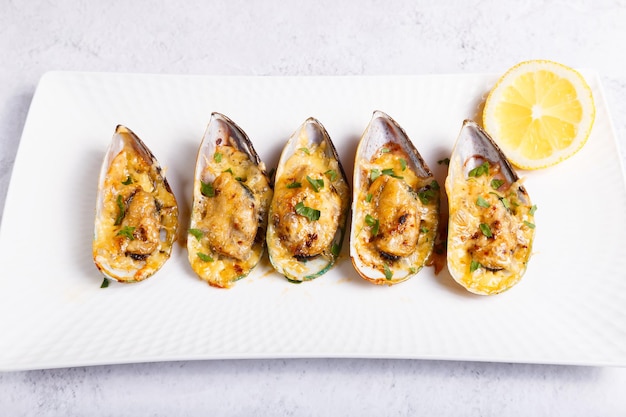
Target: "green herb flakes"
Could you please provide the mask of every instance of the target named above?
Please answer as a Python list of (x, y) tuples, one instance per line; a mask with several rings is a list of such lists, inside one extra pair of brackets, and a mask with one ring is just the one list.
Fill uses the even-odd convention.
[(331, 182), (334, 182), (337, 178), (338, 175), (336, 170), (330, 169), (323, 173), (329, 178)]
[(472, 260), (470, 264), (470, 272), (474, 272), (475, 271), (481, 267), (481, 264), (474, 260)]
[(471, 177), (478, 177), (482, 175), (488, 175), (489, 173), (489, 162), (485, 161), (479, 166), (469, 171), (468, 176)]
[(493, 237), (493, 235), (489, 226), (490, 225), (484, 224), (486, 223), (481, 223), (479, 226), (480, 229), (484, 236), (489, 237), (487, 238)]
[(307, 218), (311, 221), (315, 221), (319, 220), (321, 212), (319, 210), (309, 207), (305, 206), (303, 202), (300, 202), (296, 204), (295, 208), (295, 212), (298, 214)]
[(201, 229), (193, 229), (193, 228), (188, 230), (189, 234), (193, 235), (198, 241), (200, 241), (204, 234)]
[(216, 152), (214, 155), (214, 161), (218, 163), (220, 163), (222, 160), (222, 153)]
[(373, 195), (370, 193), (369, 192), (366, 196), (366, 199), (365, 199), (367, 203), (370, 203), (372, 201)]
[(322, 179), (314, 179), (307, 175), (306, 178), (310, 185), (311, 185), (315, 192), (317, 192), (324, 187), (324, 180)]
[(119, 211), (118, 215), (116, 218), (114, 225), (116, 226), (120, 225), (125, 215), (125, 204), (124, 202), (121, 194), (118, 194), (116, 201)]
[(368, 214), (367, 214), (365, 218), (365, 221), (367, 225), (371, 227), (371, 230), (372, 236), (376, 236), (378, 234), (379, 230), (379, 220)]
[(423, 204), (429, 204), (431, 198), (432, 199), (435, 195), (435, 191), (429, 188), (428, 188), (418, 192), (418, 197), (422, 203)]
[(207, 262), (214, 262), (214, 261), (213, 257), (207, 254), (201, 253), (202, 252), (197, 252), (197, 255), (202, 261)]
[(123, 180), (122, 183), (124, 185), (129, 185), (133, 183), (132, 177), (131, 176), (127, 176), (127, 178), (124, 182)]
[(404, 171), (405, 171), (407, 167), (407, 163), (405, 159), (404, 158), (400, 158), (399, 160), (401, 165), (401, 170)]
[(308, 148), (304, 147), (298, 149), (308, 155), (310, 155), (310, 150)]
[(393, 272), (392, 272), (387, 264), (384, 264), (383, 266), (385, 278), (387, 280), (391, 280), (393, 276)]
[(477, 200), (476, 201), (476, 205), (483, 208), (489, 208), (490, 206), (489, 202), (486, 201), (482, 196), (478, 196)]
[(300, 188), (302, 183), (294, 181), (293, 182), (286, 185), (286, 188), (291, 189)]
[(496, 190), (501, 187), (504, 183), (506, 181), (499, 179), (492, 179), (491, 183), (491, 187), (495, 190)]
[(340, 251), (340, 245), (336, 243), (333, 243), (331, 247), (331, 254), (336, 257), (339, 255)]
[(215, 191), (212, 183), (206, 183), (202, 181), (201, 182), (201, 194), (207, 197), (214, 197), (215, 195)]
[(373, 181), (381, 175), (381, 173), (379, 169), (373, 168), (370, 172), (370, 180)]
[(536, 228), (535, 227), (535, 224), (532, 223), (527, 221), (524, 221), (524, 224), (528, 227), (532, 229)]
[(104, 278), (101, 284), (100, 288), (107, 288), (109, 285), (109, 279), (105, 278)]
[(123, 236), (131, 240), (131, 241), (135, 239), (133, 234), (135, 229), (135, 227), (129, 226), (124, 226), (123, 228), (118, 231), (117, 236)]
[(529, 211), (530, 216), (531, 215), (534, 215), (535, 211), (536, 213), (537, 208), (536, 204), (535, 206), (534, 204)]

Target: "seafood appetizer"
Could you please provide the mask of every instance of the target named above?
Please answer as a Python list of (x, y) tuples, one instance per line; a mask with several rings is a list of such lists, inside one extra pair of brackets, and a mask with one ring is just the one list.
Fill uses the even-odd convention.
[(335, 262), (340, 252), (345, 232), (349, 205), (349, 187), (335, 148), (328, 134), (320, 122), (313, 118), (308, 118), (289, 139), (282, 152), (276, 172), (274, 196), (270, 208), (267, 235), (268, 253), (273, 267), (290, 281), (297, 282), (314, 279), (329, 270)]
[(535, 226), (534, 215), (535, 209), (524, 187), (507, 159), (486, 132), (473, 121), (465, 120), (452, 154), (445, 186), (448, 195), (450, 212), (448, 229), (447, 264), (452, 277), (469, 291), (478, 294), (495, 294), (509, 289), (519, 281), (524, 273), (531, 254)]
[(178, 223), (178, 209), (176, 200), (156, 158), (146, 146), (129, 128), (119, 125), (116, 130), (105, 156), (100, 174), (97, 200), (93, 247), (93, 255), (96, 266), (106, 277), (122, 282), (136, 282), (144, 280), (158, 271), (169, 257), (175, 240)]
[(216, 287), (229, 288), (238, 280), (248, 275), (261, 259), (264, 250), (268, 208), (272, 195), (272, 188), (265, 168), (248, 137), (237, 125), (224, 115), (217, 113), (213, 113), (198, 152), (194, 178), (192, 207), (189, 234), (187, 241), (188, 258), (192, 268), (201, 279)]
[(355, 269), (365, 279), (378, 285), (392, 285), (406, 280), (421, 270), (431, 255), (438, 228), (440, 191), (439, 186), (429, 168), (403, 130), (391, 117), (380, 111), (375, 111), (360, 141), (356, 154), (353, 185), (352, 219), (350, 245), (350, 253)]

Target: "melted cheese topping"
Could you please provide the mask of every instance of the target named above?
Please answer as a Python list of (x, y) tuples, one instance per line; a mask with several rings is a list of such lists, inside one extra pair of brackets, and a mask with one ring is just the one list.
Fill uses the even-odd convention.
[[(319, 146), (307, 145), (306, 137), (300, 137), (296, 152), (288, 158), (277, 174), (274, 196), (270, 210), (270, 226), (268, 230), (268, 250), (273, 263), (287, 278), (295, 280), (312, 279), (324, 271), (336, 261), (343, 237), (349, 199), (349, 188), (344, 178), (338, 161), (326, 154), (326, 142), (322, 142)], [(312, 220), (296, 212), (296, 206), (300, 203), (311, 209), (319, 211), (319, 219)], [(323, 185), (316, 191), (308, 179), (314, 182), (323, 180)]]
[(99, 268), (109, 277), (121, 281), (130, 282), (141, 281), (156, 272), (170, 256), (172, 245), (176, 237), (178, 211), (175, 198), (166, 185), (159, 168), (147, 162), (127, 145), (112, 161), (100, 190), (101, 205), (96, 220), (93, 248), (94, 259)]
[[(513, 286), (520, 280), (526, 269), (526, 265), (531, 254), (531, 247), (534, 234), (534, 219), (531, 213), (531, 203), (525, 191), (521, 191), (522, 184), (519, 180), (512, 184), (505, 183), (496, 190), (492, 186), (492, 179), (502, 179), (499, 165), (490, 163), (489, 174), (466, 178), (459, 176), (453, 180), (450, 176), (446, 184), (449, 200), (450, 216), (448, 234), (448, 266), (454, 278), (471, 292), (482, 294), (493, 294), (501, 292)], [(519, 198), (520, 192), (525, 196), (524, 201)]]
[(439, 204), (439, 187), (433, 177), (418, 177), (408, 165), (409, 158), (399, 146), (390, 142), (379, 148), (370, 161), (362, 160), (357, 162), (360, 172), (360, 187), (355, 195), (355, 212), (353, 216), (353, 229), (357, 231), (352, 238), (356, 266), (363, 277), (377, 284), (393, 284), (407, 279), (419, 271), (427, 261), (432, 251), (437, 231)]
[[(220, 154), (219, 159), (212, 155), (210, 160), (206, 160), (206, 167), (194, 184), (194, 203), (192, 209), (190, 229), (198, 236), (188, 236), (187, 244), (189, 262), (199, 277), (214, 286), (227, 288), (232, 286), (234, 282), (246, 276), (259, 261), (263, 253), (268, 208), (272, 195), (272, 190), (262, 164), (259, 168), (245, 153), (230, 146), (221, 145), (216, 147), (215, 154)], [(209, 197), (202, 194), (202, 183), (215, 185), (214, 191), (216, 195)]]

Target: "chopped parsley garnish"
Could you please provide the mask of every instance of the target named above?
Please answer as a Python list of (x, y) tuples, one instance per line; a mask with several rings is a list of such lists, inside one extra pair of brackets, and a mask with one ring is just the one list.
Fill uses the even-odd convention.
[(489, 162), (485, 161), (479, 166), (469, 171), (468, 176), (471, 177), (478, 177), (482, 175), (486, 175), (489, 174)]
[(302, 151), (306, 154), (309, 155), (310, 155), (310, 152), (308, 148), (304, 147), (298, 149)]
[(439, 190), (440, 188), (440, 187), (437, 181), (435, 180), (433, 180), (430, 184), (431, 189), (435, 190)]
[(212, 183), (206, 183), (202, 181), (201, 182), (201, 194), (207, 197), (214, 197), (215, 195), (215, 191), (213, 186)]
[(373, 168), (370, 172), (370, 180), (373, 181), (381, 175), (380, 170), (375, 168)]
[(129, 185), (133, 183), (132, 177), (131, 176), (127, 176), (127, 178), (124, 182), (123, 180), (122, 183), (124, 185)]
[(115, 226), (120, 225), (125, 215), (125, 205), (121, 194), (118, 194), (116, 202), (119, 209), (119, 212), (114, 224)]
[(331, 254), (336, 257), (339, 255), (340, 251), (340, 247), (337, 243), (333, 243), (331, 247)]
[(427, 188), (422, 191), (417, 192), (418, 196), (418, 197), (422, 203), (423, 204), (427, 204), (429, 203), (431, 198), (435, 197), (435, 192), (432, 188)]
[(214, 260), (210, 255), (199, 252), (197, 252), (197, 255), (202, 261), (207, 262), (213, 262)]
[(188, 232), (192, 235), (199, 241), (200, 241), (204, 234), (200, 229), (189, 229)]
[(316, 192), (317, 192), (324, 187), (324, 180), (322, 179), (314, 179), (307, 175), (306, 180), (307, 178), (307, 180), (314, 190)]
[(338, 175), (336, 170), (330, 169), (324, 173), (330, 180), (332, 182), (336, 180)]
[(101, 284), (100, 288), (107, 288), (109, 285), (109, 280), (106, 278), (104, 278)]
[(524, 221), (524, 224), (528, 227), (532, 229), (536, 228), (535, 227), (535, 224), (532, 223), (527, 221)]
[(407, 163), (405, 159), (404, 158), (400, 158), (399, 160), (401, 165), (401, 170), (404, 171), (405, 171), (407, 167)]
[(372, 236), (376, 236), (378, 234), (379, 228), (379, 220), (375, 218), (368, 214), (367, 214), (365, 218), (365, 221), (367, 225), (371, 227), (371, 230)]
[(123, 228), (118, 231), (117, 235), (126, 237), (131, 240), (131, 241), (135, 239), (133, 233), (135, 229), (135, 227), (129, 226), (124, 226)]
[(222, 153), (217, 152), (214, 154), (214, 158), (215, 162), (220, 163), (222, 160), (222, 155), (223, 157)]
[(484, 224), (486, 223), (481, 223), (479, 226), (480, 229), (484, 236), (485, 236), (489, 238), (493, 236), (493, 235), (489, 226), (490, 225)]
[(300, 202), (296, 204), (295, 208), (295, 212), (298, 214), (307, 218), (311, 221), (315, 221), (319, 220), (321, 212), (319, 210), (309, 207), (305, 206), (303, 202)]
[(417, 268), (413, 267), (410, 267), (409, 269), (409, 273), (414, 274), (417, 272)]
[(386, 280), (391, 280), (393, 276), (393, 272), (392, 272), (387, 264), (384, 264), (383, 267)]
[(381, 151), (381, 153), (388, 153), (391, 151), (387, 148), (382, 148)]
[(450, 159), (449, 158), (446, 158), (439, 160), (436, 162), (440, 165), (449, 165), (450, 161)]
[(392, 168), (386, 168), (388, 169), (384, 169), (380, 172), (384, 175), (387, 175), (392, 177), (394, 178), (403, 179), (403, 177), (395, 174)]
[(470, 264), (470, 272), (474, 272), (475, 271), (481, 267), (481, 264), (478, 262), (474, 260), (472, 260)]
[(510, 210), (510, 206), (509, 201), (506, 197), (502, 197), (500, 200), (505, 208), (508, 210)]
[(424, 227), (421, 227), (420, 230), (420, 232), (425, 234), (429, 232), (429, 229)]
[(370, 203), (372, 200), (373, 195), (370, 193), (369, 192), (366, 196), (366, 199), (365, 199), (367, 203)]
[(286, 188), (290, 189), (299, 188), (301, 187), (301, 183), (299, 182), (293, 181), (293, 182), (286, 185)]
[(496, 190), (501, 187), (504, 183), (506, 181), (499, 179), (493, 179), (491, 182), (491, 187), (495, 190)]
[(478, 196), (476, 203), (477, 206), (485, 208), (489, 208), (490, 206), (489, 202), (486, 201), (482, 196)]
[(534, 215), (535, 211), (536, 213), (537, 208), (536, 204), (535, 206), (534, 204), (529, 211), (530, 216), (531, 215)]
[(231, 175), (235, 175), (234, 174), (231, 168), (229, 168), (222, 171), (222, 172), (226, 173), (230, 173)]

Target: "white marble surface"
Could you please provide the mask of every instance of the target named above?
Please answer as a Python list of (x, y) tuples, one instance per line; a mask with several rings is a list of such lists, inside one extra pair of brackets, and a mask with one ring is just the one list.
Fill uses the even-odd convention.
[[(528, 58), (549, 58), (574, 67), (595, 69), (600, 75), (622, 150), (626, 149), (626, 59), (622, 46), (626, 35), (626, 2), (622, 1), (416, 1), (280, 1), (248, 2), (241, 0), (210, 1), (186, 0), (158, 7), (146, 1), (22, 1), (0, 0), (0, 87), (0, 213), (2, 212), (13, 164), (30, 102), (40, 76), (50, 70), (61, 70), (248, 75), (425, 74), (488, 72), (500, 73), (512, 65)], [(626, 369), (620, 368), (406, 360), (304, 359), (296, 360), (237, 360), (136, 364), (0, 373), (0, 415), (188, 415), (216, 413), (220, 415), (417, 415), (624, 415), (626, 411)]]

